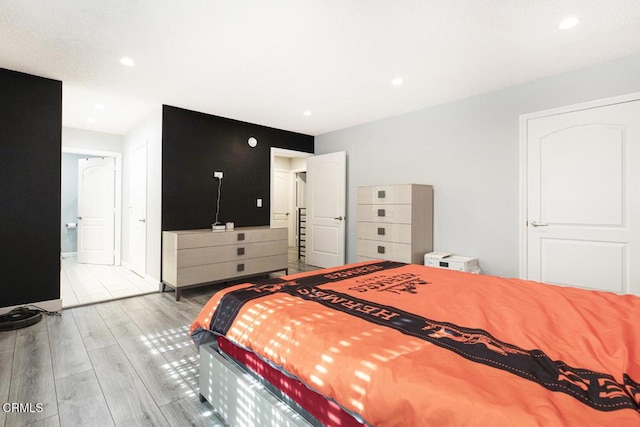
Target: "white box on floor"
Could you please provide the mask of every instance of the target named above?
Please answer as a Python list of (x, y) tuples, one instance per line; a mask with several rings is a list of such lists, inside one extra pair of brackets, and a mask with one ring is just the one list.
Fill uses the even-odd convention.
[(444, 268), (453, 270), (473, 273), (478, 274), (481, 272), (477, 258), (473, 258), (453, 255), (449, 253), (434, 252), (428, 253), (424, 256), (424, 265), (431, 267)]

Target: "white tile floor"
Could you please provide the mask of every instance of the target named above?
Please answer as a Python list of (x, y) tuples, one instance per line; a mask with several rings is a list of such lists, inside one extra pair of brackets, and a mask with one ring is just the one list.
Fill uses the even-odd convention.
[(158, 291), (158, 286), (148, 282), (125, 267), (87, 264), (78, 263), (76, 257), (66, 257), (62, 259), (61, 282), (61, 289), (62, 307), (65, 308), (97, 302), (150, 293)]

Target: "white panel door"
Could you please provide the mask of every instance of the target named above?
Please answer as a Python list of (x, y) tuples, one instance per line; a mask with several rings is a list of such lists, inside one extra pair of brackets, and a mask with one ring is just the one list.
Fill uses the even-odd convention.
[(640, 293), (640, 212), (640, 100), (531, 119), (527, 123), (527, 157), (528, 165), (527, 278), (544, 282), (624, 293)]
[(327, 154), (307, 158), (307, 236), (306, 263), (312, 265), (326, 268), (345, 264), (346, 181), (346, 151)]
[(274, 170), (274, 196), (272, 204), (272, 215), (271, 228), (288, 228), (291, 215), (292, 206), (291, 193), (292, 195), (291, 183), (292, 175), (290, 171), (278, 170)]
[(115, 158), (90, 158), (78, 160), (78, 224), (77, 261), (83, 263), (114, 265), (115, 232)]
[(147, 159), (147, 148), (145, 144), (135, 148), (131, 151), (129, 193), (129, 263), (131, 270), (143, 277), (146, 275), (146, 203)]

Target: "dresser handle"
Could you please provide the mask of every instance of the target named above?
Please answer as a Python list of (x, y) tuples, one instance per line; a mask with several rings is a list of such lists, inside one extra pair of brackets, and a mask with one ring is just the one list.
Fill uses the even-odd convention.
[(378, 198), (385, 198), (386, 196), (386, 192), (383, 190), (379, 191), (378, 192)]
[(237, 238), (238, 241), (244, 241), (245, 239), (245, 233), (238, 233)]
[(378, 215), (378, 217), (385, 217), (385, 209), (378, 209), (377, 213)]
[(237, 248), (237, 254), (238, 256), (246, 254), (245, 253), (245, 248), (241, 247), (243, 248)]
[(377, 230), (377, 234), (381, 236), (384, 236), (385, 234), (385, 228), (378, 228)]
[(237, 267), (237, 272), (243, 272), (245, 269), (245, 264), (238, 264)]
[(377, 252), (380, 254), (384, 254), (385, 252), (385, 247), (383, 246), (378, 246), (377, 248)]

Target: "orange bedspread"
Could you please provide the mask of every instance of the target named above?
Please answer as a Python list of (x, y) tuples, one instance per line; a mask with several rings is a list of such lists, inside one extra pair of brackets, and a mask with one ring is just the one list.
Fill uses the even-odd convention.
[(208, 302), (190, 328), (196, 343), (204, 342), (214, 331), (273, 363), (374, 426), (506, 425), (511, 426), (547, 425), (640, 426), (640, 418), (640, 348), (640, 298), (586, 290), (388, 262), (371, 262), (283, 277), (255, 284), (247, 283), (221, 290)]

